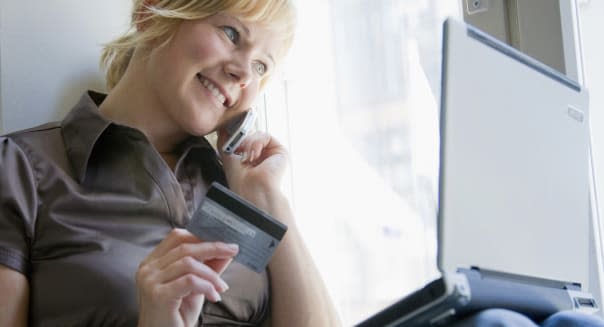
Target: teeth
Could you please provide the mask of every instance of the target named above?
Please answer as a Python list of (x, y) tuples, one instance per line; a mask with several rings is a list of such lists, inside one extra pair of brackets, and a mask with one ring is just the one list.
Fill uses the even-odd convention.
[(226, 100), (226, 98), (219, 90), (215, 85), (208, 80), (200, 76), (199, 77), (199, 78), (203, 86), (210, 90), (213, 95), (218, 99), (220, 103), (224, 104)]
[(221, 94), (220, 94), (216, 97), (219, 99), (220, 103), (224, 104), (226, 100), (226, 98)]

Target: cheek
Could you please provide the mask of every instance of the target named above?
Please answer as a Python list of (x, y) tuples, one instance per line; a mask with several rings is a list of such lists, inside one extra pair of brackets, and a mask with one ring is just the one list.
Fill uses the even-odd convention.
[(256, 99), (259, 93), (259, 87), (258, 82), (253, 82), (255, 83), (247, 86), (242, 94), (242, 98), (243, 98), (242, 104), (246, 107), (245, 109), (250, 107)]
[(215, 34), (202, 39), (201, 37), (191, 48), (190, 54), (193, 60), (198, 61), (204, 60), (205, 61), (224, 55), (226, 52), (226, 48), (223, 41)]

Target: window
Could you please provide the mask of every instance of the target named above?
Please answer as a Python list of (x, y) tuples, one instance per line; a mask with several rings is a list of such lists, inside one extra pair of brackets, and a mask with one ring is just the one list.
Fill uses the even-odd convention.
[(599, 208), (599, 224), (594, 225), (595, 234), (594, 251), (591, 255), (593, 259), (592, 276), (590, 283), (593, 293), (597, 292), (596, 299), (601, 301), (604, 284), (604, 271), (602, 267), (602, 235), (604, 235), (604, 225), (602, 221), (602, 211), (604, 183), (604, 140), (604, 133), (600, 127), (604, 121), (604, 64), (601, 59), (604, 55), (604, 46), (601, 41), (601, 31), (604, 27), (602, 19), (604, 12), (604, 1), (578, 0), (578, 13), (580, 25), (584, 82), (590, 93), (590, 115), (592, 139), (592, 150), (595, 173), (595, 182)]
[(291, 171), (287, 183), (299, 226), (326, 282), (345, 324), (352, 325), (411, 291), (420, 287), (436, 275), (436, 239), (435, 224), (438, 159), (438, 105), (440, 90), (440, 66), (442, 23), (447, 16), (460, 16), (457, 0), (411, 0), (405, 1), (383, 0), (306, 0), (298, 2), (299, 24), (297, 39), (283, 74), (283, 82), (277, 80), (268, 88), (265, 102), (268, 113), (261, 126), (275, 135), (290, 148), (292, 159)]

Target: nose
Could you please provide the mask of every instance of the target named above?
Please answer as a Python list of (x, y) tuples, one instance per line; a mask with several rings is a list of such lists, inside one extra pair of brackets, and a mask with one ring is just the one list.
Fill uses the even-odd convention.
[(253, 75), (252, 72), (252, 68), (251, 61), (248, 55), (243, 54), (239, 56), (234, 58), (225, 65), (225, 72), (228, 76), (234, 83), (238, 84), (240, 88), (246, 88), (250, 83)]

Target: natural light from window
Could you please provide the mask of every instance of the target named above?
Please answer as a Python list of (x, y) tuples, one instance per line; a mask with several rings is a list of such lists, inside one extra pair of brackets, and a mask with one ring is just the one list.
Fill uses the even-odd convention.
[(292, 169), (287, 181), (299, 226), (320, 269), (346, 326), (357, 322), (421, 286), (436, 274), (435, 226), (438, 159), (438, 112), (442, 23), (447, 16), (460, 16), (458, 1), (438, 0), (377, 1), (373, 0), (306, 0), (297, 2), (299, 13), (299, 27), (296, 42), (284, 71), (284, 82), (273, 83), (267, 91), (267, 117), (260, 123), (289, 147), (292, 155)]

